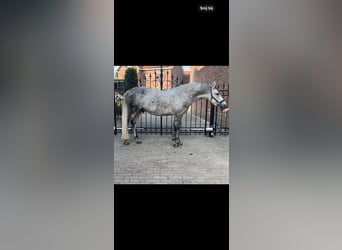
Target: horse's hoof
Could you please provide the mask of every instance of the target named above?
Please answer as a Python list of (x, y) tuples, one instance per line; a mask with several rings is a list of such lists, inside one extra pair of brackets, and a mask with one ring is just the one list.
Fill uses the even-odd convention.
[(179, 147), (179, 145), (180, 144), (177, 143), (173, 144), (173, 147)]
[(172, 141), (175, 141), (176, 139), (177, 138), (172, 138)]
[(137, 144), (141, 144), (143, 142), (139, 139), (137, 140), (136, 141)]
[(123, 144), (125, 145), (129, 145), (130, 144), (128, 140), (124, 140)]

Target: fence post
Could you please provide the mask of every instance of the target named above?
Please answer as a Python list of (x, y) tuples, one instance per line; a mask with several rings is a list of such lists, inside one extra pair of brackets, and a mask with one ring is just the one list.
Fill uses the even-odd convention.
[[(211, 104), (210, 117), (210, 128), (213, 128), (214, 120), (215, 108), (213, 104)], [(213, 135), (213, 133), (211, 130), (209, 134), (212, 138)]]
[[(160, 68), (161, 66), (160, 77), (160, 90), (163, 90), (163, 69), (161, 65)], [(162, 116), (160, 116), (160, 135), (162, 135)]]
[(207, 120), (208, 106), (208, 100), (204, 100), (206, 101), (205, 116), (205, 126), (204, 131), (206, 137), (207, 134)]
[(117, 125), (116, 116), (115, 101), (115, 83), (114, 86), (114, 135), (117, 135)]
[(216, 105), (215, 110), (215, 117), (214, 130), (214, 134), (216, 137), (217, 129), (217, 119), (218, 115), (217, 117), (218, 109), (218, 108)]
[(174, 79), (172, 78), (174, 78), (172, 73), (171, 76), (171, 86), (173, 89), (174, 85)]

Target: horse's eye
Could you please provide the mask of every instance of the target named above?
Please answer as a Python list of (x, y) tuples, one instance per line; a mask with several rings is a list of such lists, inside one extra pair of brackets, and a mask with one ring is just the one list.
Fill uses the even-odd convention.
[(219, 93), (216, 93), (216, 95), (219, 95)]

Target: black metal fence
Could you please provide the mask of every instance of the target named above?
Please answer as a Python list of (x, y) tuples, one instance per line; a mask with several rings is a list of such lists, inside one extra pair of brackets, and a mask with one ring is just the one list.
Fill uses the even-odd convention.
[[(183, 117), (180, 132), (187, 135), (203, 134), (208, 136), (221, 135), (229, 135), (229, 112), (225, 113), (221, 112), (218, 108), (211, 104), (208, 100), (200, 99), (191, 105), (189, 109)], [(173, 116), (155, 116), (145, 112), (141, 116), (137, 124), (138, 133), (168, 134), (172, 134), (173, 128)], [(166, 72), (164, 76), (162, 72), (159, 74), (155, 73), (155, 75), (150, 74), (144, 76), (142, 80), (139, 82), (140, 86), (144, 86), (163, 90), (175, 87), (183, 83), (178, 77), (174, 77)], [(123, 87), (119, 88), (118, 84), (114, 85), (114, 134), (116, 135), (121, 132), (121, 99), (125, 91), (124, 91)], [(229, 106), (229, 86), (218, 86), (218, 90), (228, 104)]]

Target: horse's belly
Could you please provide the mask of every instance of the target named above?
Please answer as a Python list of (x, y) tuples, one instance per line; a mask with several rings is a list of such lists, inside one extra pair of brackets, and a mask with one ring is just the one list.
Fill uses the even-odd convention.
[(152, 107), (154, 106), (146, 108), (145, 107), (145, 111), (147, 111), (149, 113), (153, 115), (159, 115), (157, 116), (164, 115), (172, 115), (172, 112), (170, 108), (156, 107)]
[(179, 105), (175, 105), (170, 97), (166, 95), (160, 96), (154, 98), (150, 98), (153, 100), (149, 100), (144, 103), (146, 105), (143, 105), (145, 110), (151, 114), (160, 116), (163, 115), (165, 116), (174, 115), (177, 109), (178, 111), (179, 107)]

